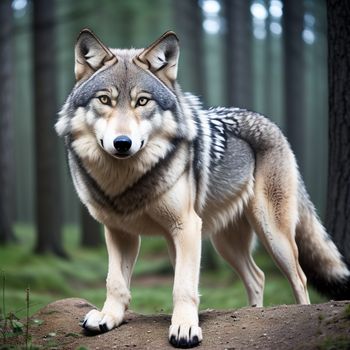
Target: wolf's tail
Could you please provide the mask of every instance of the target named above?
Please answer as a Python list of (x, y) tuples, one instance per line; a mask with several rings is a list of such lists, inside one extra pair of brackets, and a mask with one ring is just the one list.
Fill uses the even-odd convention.
[(340, 253), (320, 222), (315, 211), (315, 209), (309, 198), (302, 181), (299, 177), (298, 209), (299, 213), (299, 220), (296, 230), (296, 240), (299, 251), (299, 259), (301, 266), (307, 277), (309, 282), (320, 292), (335, 300), (339, 300), (350, 299), (350, 272)]

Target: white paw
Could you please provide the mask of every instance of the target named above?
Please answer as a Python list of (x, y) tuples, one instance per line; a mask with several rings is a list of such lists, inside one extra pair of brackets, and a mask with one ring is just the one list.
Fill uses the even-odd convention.
[(202, 331), (200, 327), (196, 325), (174, 324), (169, 327), (169, 341), (174, 347), (183, 348), (189, 348), (197, 346), (202, 340)]
[(118, 326), (122, 323), (123, 319), (123, 315), (115, 315), (111, 313), (100, 312), (100, 311), (94, 309), (87, 313), (84, 319), (82, 326), (86, 330), (94, 332), (106, 332)]

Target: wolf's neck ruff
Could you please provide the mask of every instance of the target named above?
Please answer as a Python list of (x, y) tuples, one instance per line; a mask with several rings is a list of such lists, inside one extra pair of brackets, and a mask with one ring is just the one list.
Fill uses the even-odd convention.
[(71, 160), (79, 167), (81, 176), (83, 176), (91, 192), (92, 198), (98, 204), (118, 214), (125, 215), (134, 214), (141, 210), (143, 210), (151, 203), (171, 188), (188, 167), (188, 146), (186, 141), (179, 139), (174, 139), (171, 141), (172, 147), (163, 159), (162, 157), (150, 170), (145, 173), (121, 193), (115, 196), (109, 196), (100, 184), (102, 179), (95, 179), (90, 173), (89, 168), (84, 165), (84, 161), (77, 153), (72, 144), (73, 142), (71, 136), (67, 136), (66, 145), (71, 156)]

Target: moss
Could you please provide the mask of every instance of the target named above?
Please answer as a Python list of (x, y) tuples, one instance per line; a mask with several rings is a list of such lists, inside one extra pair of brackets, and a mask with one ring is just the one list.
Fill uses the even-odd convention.
[(350, 320), (350, 304), (349, 304), (345, 306), (344, 309), (344, 315), (346, 319)]
[(350, 337), (340, 336), (336, 337), (328, 337), (323, 340), (316, 348), (316, 349), (321, 350), (346, 350), (350, 349)]

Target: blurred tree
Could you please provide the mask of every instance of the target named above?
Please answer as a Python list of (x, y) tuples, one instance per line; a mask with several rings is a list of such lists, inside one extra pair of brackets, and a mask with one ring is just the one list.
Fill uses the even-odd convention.
[(273, 71), (272, 66), (273, 62), (272, 47), (272, 40), (270, 27), (271, 23), (271, 15), (269, 11), (268, 11), (271, 4), (270, 0), (265, 0), (265, 5), (267, 9), (267, 16), (265, 22), (266, 31), (265, 46), (265, 75), (264, 102), (265, 107), (263, 112), (272, 119), (273, 104), (273, 100), (272, 96), (273, 92), (273, 82), (272, 75)]
[(89, 213), (87, 209), (84, 205), (80, 204), (80, 216), (81, 238), (81, 246), (86, 247), (92, 248), (100, 246), (102, 242), (102, 235), (101, 226)]
[(57, 88), (55, 39), (55, 1), (35, 0), (33, 4), (33, 27), (34, 99), (35, 131), (35, 143), (36, 211), (37, 238), (35, 250), (38, 254), (49, 252), (61, 256), (65, 256), (61, 238), (62, 220), (62, 206), (59, 176), (58, 147), (58, 139), (54, 131), (54, 125), (57, 109)]
[(177, 33), (180, 40), (181, 56), (179, 74), (180, 83), (188, 90), (204, 98), (206, 93), (205, 89), (204, 54), (203, 39), (202, 12), (198, 0), (173, 0), (174, 16), (174, 21), (177, 29)]
[(289, 141), (296, 156), (302, 175), (304, 172), (305, 127), (304, 112), (304, 55), (302, 34), (304, 22), (304, 7), (303, 0), (296, 0), (292, 1), (284, 1), (283, 12), (284, 44), (285, 100), (286, 128), (286, 133)]
[(327, 188), (328, 154), (328, 95), (327, 72), (327, 29), (326, 2), (317, 2), (310, 0), (305, 1), (305, 31), (309, 32), (310, 37), (308, 42), (305, 46), (304, 54), (305, 60), (305, 96), (307, 96), (304, 103), (305, 109), (304, 114), (307, 125), (304, 155), (305, 155), (305, 173), (304, 178), (307, 188), (321, 218), (325, 220)]
[(335, 241), (348, 262), (350, 262), (350, 24), (350, 5), (348, 1), (332, 0), (327, 0), (327, 6), (328, 28), (328, 68), (329, 72), (328, 76), (329, 80), (329, 157), (328, 180), (328, 193), (326, 223), (328, 229), (332, 234)]
[(14, 102), (13, 93), (14, 95), (13, 82), (14, 78), (13, 73), (13, 50), (12, 46), (13, 40), (13, 15), (11, 5), (11, 0), (1, 0), (0, 5), (0, 75), (1, 86), (0, 103), (0, 181), (1, 186), (0, 203), (0, 243), (4, 244), (15, 240), (12, 224), (14, 219), (13, 216), (14, 200), (15, 196), (14, 189), (14, 177), (15, 171), (14, 156), (13, 152), (14, 148), (13, 127), (14, 112), (13, 107)]
[(252, 109), (252, 39), (251, 35), (252, 31), (252, 21), (250, 13), (250, 1), (232, 0), (225, 0), (224, 5), (225, 5), (226, 23), (227, 28), (226, 35), (226, 66), (227, 72), (226, 76), (227, 80), (226, 82), (227, 100), (228, 105), (241, 107), (243, 108)]

